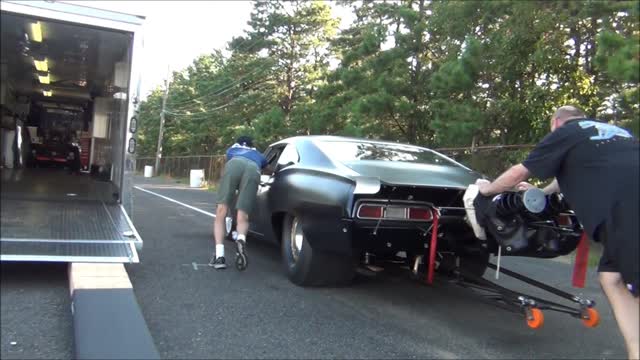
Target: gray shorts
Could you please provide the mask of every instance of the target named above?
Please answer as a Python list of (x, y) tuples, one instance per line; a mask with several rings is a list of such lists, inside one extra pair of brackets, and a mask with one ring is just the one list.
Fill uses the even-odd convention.
[(260, 171), (258, 165), (254, 162), (248, 159), (240, 157), (235, 157), (226, 163), (224, 171), (217, 193), (217, 204), (225, 204), (231, 208), (236, 197), (236, 190), (238, 193), (235, 208), (243, 211), (248, 214), (252, 211), (255, 201), (260, 180)]

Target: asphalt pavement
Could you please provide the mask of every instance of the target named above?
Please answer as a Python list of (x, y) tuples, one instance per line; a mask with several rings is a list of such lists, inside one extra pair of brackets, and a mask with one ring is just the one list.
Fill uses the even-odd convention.
[(0, 280), (0, 322), (1, 326), (0, 359), (69, 359), (73, 357), (73, 326), (67, 274), (67, 264), (55, 263), (2, 263)]
[[(544, 327), (538, 330), (529, 329), (522, 317), (499, 308), (472, 291), (456, 285), (440, 277), (433, 286), (426, 286), (397, 275), (386, 275), (376, 278), (359, 277), (353, 286), (338, 288), (301, 288), (289, 282), (283, 272), (278, 248), (249, 239), (249, 268), (241, 273), (232, 266), (219, 272), (205, 265), (213, 250), (212, 217), (139, 190), (134, 190), (134, 222), (144, 241), (140, 264), (127, 265), (136, 296), (162, 358), (376, 358), (510, 358), (587, 358), (610, 359), (626, 357), (623, 341), (609, 307), (596, 281), (596, 272), (590, 270), (585, 289), (572, 289), (571, 284), (571, 265), (556, 261), (512, 258), (502, 258), (502, 265), (548, 283), (595, 300), (601, 317), (600, 326), (586, 329), (576, 318), (546, 310)], [(137, 178), (138, 186), (213, 213), (214, 193), (156, 179)], [(498, 281), (517, 290), (532, 290), (502, 274)], [(233, 244), (226, 243), (228, 258), (233, 261)], [(556, 300), (539, 291), (531, 292)], [(485, 276), (493, 278), (493, 271)]]

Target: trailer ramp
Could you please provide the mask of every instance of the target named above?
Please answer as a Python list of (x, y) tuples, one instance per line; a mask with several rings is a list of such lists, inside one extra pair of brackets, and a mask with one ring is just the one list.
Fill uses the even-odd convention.
[(122, 206), (116, 203), (109, 204), (102, 201), (80, 200), (22, 199), (3, 197), (1, 202), (0, 261), (86, 262), (117, 263), (139, 263), (137, 251), (141, 246), (142, 241)]

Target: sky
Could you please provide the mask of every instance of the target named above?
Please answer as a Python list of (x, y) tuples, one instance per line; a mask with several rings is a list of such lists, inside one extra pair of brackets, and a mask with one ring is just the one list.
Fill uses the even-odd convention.
[[(233, 36), (240, 36), (248, 27), (252, 5), (251, 1), (241, 0), (239, 1), (73, 1), (73, 3), (104, 9), (145, 16), (144, 35), (144, 68), (142, 84), (142, 98), (146, 98), (147, 93), (161, 84), (167, 75), (168, 65), (172, 71), (186, 68), (197, 56), (210, 53), (215, 49), (223, 49)], [(351, 11), (333, 5), (334, 15), (343, 18), (342, 26), (348, 23), (352, 17)]]

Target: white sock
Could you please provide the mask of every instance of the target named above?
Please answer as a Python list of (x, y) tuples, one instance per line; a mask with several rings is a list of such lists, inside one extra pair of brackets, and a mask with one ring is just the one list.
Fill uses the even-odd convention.
[(224, 257), (224, 244), (217, 244), (215, 253), (216, 255), (216, 259), (222, 257)]
[(246, 235), (240, 234), (237, 235), (237, 240), (242, 240), (246, 242)]

